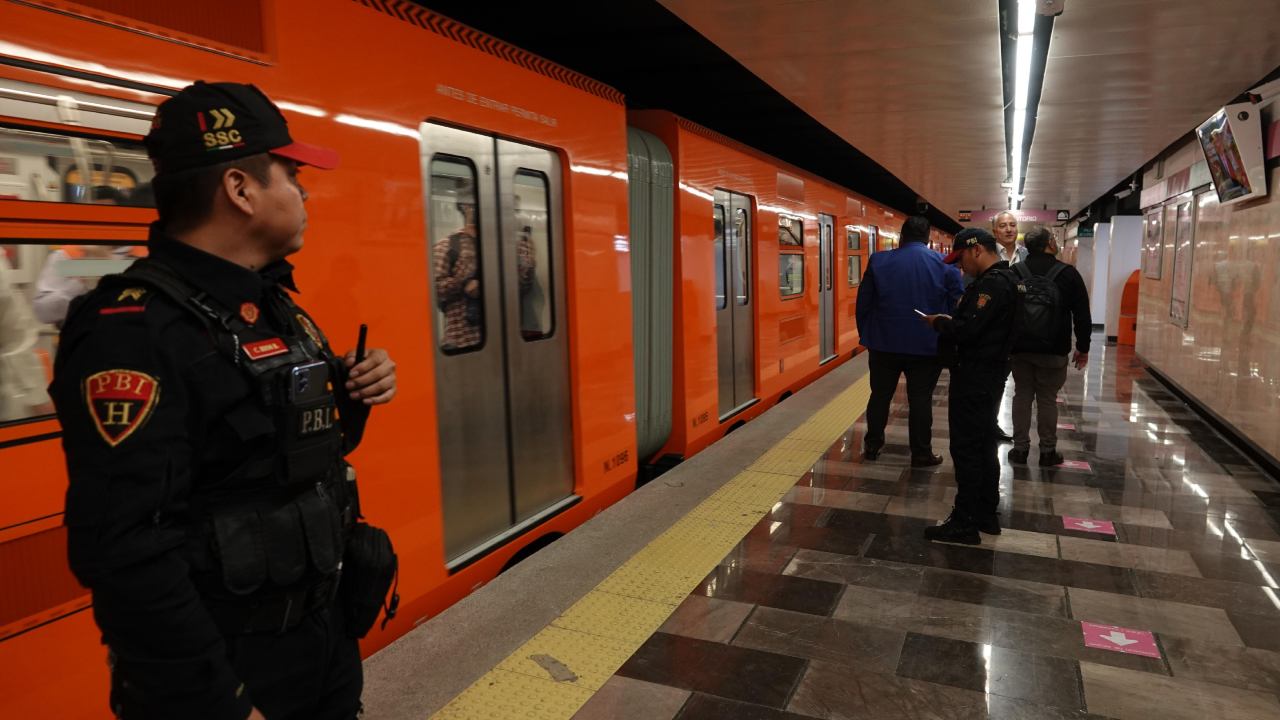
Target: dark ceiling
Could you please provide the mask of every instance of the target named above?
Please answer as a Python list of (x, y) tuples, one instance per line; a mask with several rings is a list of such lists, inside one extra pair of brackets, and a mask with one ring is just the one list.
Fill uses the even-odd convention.
[[(905, 213), (917, 210), (918, 195), (909, 187), (808, 115), (654, 0), (568, 0), (552, 3), (495, 3), (472, 0), (417, 0), (420, 5), (613, 86), (626, 95), (628, 106), (637, 109), (663, 108)], [(951, 218), (932, 208), (926, 213), (936, 227), (954, 233), (962, 227)]]

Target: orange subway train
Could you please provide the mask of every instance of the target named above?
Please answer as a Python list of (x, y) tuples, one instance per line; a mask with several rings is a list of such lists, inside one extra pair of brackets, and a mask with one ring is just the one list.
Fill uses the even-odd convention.
[[(47, 376), (66, 299), (145, 252), (151, 170), (141, 143), (156, 105), (195, 78), (255, 83), (280, 104), (298, 136), (339, 150), (343, 165), (333, 173), (304, 172), (311, 223), (296, 275), (304, 301), (340, 349), (354, 345), (358, 325), (367, 323), (372, 344), (389, 348), (398, 363), (399, 398), (376, 412), (357, 455), (364, 513), (392, 534), (401, 560), (399, 617), (361, 645), (370, 654), (632, 491), (643, 474), (687, 458), (851, 356), (859, 347), (852, 307), (868, 253), (894, 246), (903, 215), (665, 112), (627, 112), (622, 95), (607, 86), (401, 0), (237, 0), (210, 14), (161, 0), (32, 1), (0, 4), (0, 279), (32, 312), (16, 343), (0, 349)], [(0, 402), (0, 478), (6, 491), (0, 519), (0, 717), (100, 718), (106, 715), (107, 667), (85, 591), (68, 572), (61, 514), (66, 481), (57, 422), (44, 402), (17, 409)], [(441, 321), (435, 278), (448, 273), (450, 235), (471, 223), (479, 241), (481, 293), (476, 331), (459, 336)]]

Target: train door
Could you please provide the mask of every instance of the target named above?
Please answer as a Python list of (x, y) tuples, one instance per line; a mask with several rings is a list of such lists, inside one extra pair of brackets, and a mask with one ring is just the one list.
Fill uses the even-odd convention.
[(834, 253), (834, 217), (820, 213), (818, 222), (820, 243), (819, 252), (819, 282), (820, 360), (823, 364), (835, 357), (835, 306), (833, 277)]
[(560, 160), (550, 151), (425, 122), (421, 129), (423, 171), (427, 189), (428, 247), (435, 329), (436, 388), (446, 559), (448, 568), (455, 569), (574, 502), (568, 340), (564, 292), (564, 254)]
[(753, 299), (751, 290), (752, 202), (749, 196), (716, 189), (713, 209), (714, 239), (719, 398), (719, 415), (722, 420), (755, 401), (754, 368), (754, 326)]

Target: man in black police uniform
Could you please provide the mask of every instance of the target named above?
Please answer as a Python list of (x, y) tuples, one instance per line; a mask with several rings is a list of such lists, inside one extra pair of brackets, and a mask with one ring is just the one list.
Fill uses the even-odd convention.
[(353, 718), (359, 711), (363, 675), (355, 636), (337, 599), (345, 541), (358, 513), (352, 474), (342, 459), (357, 444), (371, 405), (388, 402), (396, 392), (394, 365), (383, 349), (337, 358), (316, 326), (285, 290), (296, 292), (285, 257), (301, 249), (307, 218), (298, 167), (334, 168), (336, 153), (292, 141), (282, 113), (254, 86), (197, 82), (160, 106), (145, 144), (157, 170), (155, 188), (160, 220), (151, 228), (149, 255), (124, 274), (106, 278), (74, 307), (63, 329), (52, 390), (62, 424), (70, 483), (65, 511), (71, 569), (93, 593), (94, 611), (112, 665), (111, 709), (124, 720)]
[(980, 533), (1000, 534), (997, 508), (999, 501), (999, 467), (996, 417), (1007, 373), (1016, 304), (1016, 284), (1010, 276), (1008, 263), (1000, 259), (996, 239), (984, 229), (968, 228), (956, 235), (947, 263), (959, 263), (966, 274), (976, 278), (966, 290), (954, 315), (928, 315), (924, 320), (956, 347), (956, 359), (950, 375), (949, 414), (950, 452), (954, 464), (958, 489), (952, 514), (943, 524), (925, 529), (926, 539), (979, 545)]

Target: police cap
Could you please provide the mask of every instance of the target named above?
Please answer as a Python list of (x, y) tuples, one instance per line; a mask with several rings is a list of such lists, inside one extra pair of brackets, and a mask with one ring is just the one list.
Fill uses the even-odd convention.
[(143, 141), (159, 176), (220, 164), (266, 152), (320, 169), (332, 169), (338, 165), (338, 154), (333, 150), (294, 141), (289, 133), (286, 120), (277, 106), (257, 87), (247, 84), (197, 81), (160, 105), (153, 119), (151, 130)]
[(951, 252), (945, 257), (944, 262), (950, 265), (958, 262), (961, 253), (968, 248), (981, 245), (994, 252), (997, 247), (997, 241), (991, 233), (981, 228), (966, 228), (958, 233), (954, 238)]

